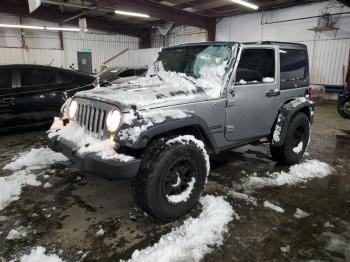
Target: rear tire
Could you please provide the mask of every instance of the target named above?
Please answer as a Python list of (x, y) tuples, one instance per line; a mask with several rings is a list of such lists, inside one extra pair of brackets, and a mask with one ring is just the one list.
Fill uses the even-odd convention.
[[(192, 209), (199, 199), (205, 183), (207, 175), (207, 170), (206, 161), (202, 150), (194, 143), (190, 141), (186, 144), (179, 142), (168, 144), (169, 139), (161, 138), (150, 145), (144, 152), (139, 172), (137, 176), (133, 181), (133, 195), (136, 202), (140, 208), (156, 219), (165, 222), (174, 220), (183, 216)], [(187, 194), (188, 198), (180, 197)]]
[(350, 100), (345, 100), (338, 104), (337, 108), (338, 110), (338, 112), (343, 118), (350, 119)]
[(302, 158), (307, 147), (309, 141), (310, 129), (310, 123), (309, 118), (302, 112), (298, 113), (292, 118), (288, 128), (287, 134), (283, 146), (276, 147), (270, 143), (270, 149), (272, 157), (280, 164), (286, 164), (290, 165), (298, 163)]

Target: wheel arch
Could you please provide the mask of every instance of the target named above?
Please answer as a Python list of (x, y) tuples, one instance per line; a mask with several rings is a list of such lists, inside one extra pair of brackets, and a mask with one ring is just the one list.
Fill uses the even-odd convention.
[(128, 146), (132, 148), (138, 150), (142, 150), (155, 140), (164, 137), (170, 137), (178, 135), (192, 135), (199, 139), (203, 141), (206, 147), (209, 154), (219, 152), (218, 148), (214, 139), (208, 127), (204, 121), (199, 116), (192, 115), (191, 117), (182, 119), (173, 120), (156, 125), (149, 128), (139, 136), (139, 139), (135, 142)]
[[(280, 146), (284, 144), (288, 128), (289, 125), (292, 118), (298, 113), (304, 113), (308, 118), (311, 124), (313, 121), (314, 104), (307, 100), (306, 100), (294, 106), (291, 106), (293, 101), (297, 100), (298, 98), (288, 99), (284, 104), (282, 104), (280, 108), (277, 116), (271, 129), (271, 135), (270, 139), (273, 143), (276, 146)], [(273, 134), (276, 127), (277, 123), (281, 126), (280, 139), (279, 141), (274, 141), (272, 135)]]

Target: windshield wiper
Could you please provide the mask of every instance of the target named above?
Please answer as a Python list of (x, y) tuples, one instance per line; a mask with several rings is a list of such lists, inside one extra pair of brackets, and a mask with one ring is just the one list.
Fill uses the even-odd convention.
[(153, 74), (152, 73), (151, 77), (156, 76), (163, 82), (164, 82), (164, 79), (157, 73)]
[(195, 85), (197, 84), (195, 81), (186, 76), (183, 76), (183, 77)]

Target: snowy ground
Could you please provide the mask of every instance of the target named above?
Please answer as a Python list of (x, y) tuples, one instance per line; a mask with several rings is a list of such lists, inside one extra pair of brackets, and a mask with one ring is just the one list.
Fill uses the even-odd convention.
[[(292, 168), (276, 166), (269, 155), (267, 146), (250, 146), (222, 154), (211, 161), (212, 170), (201, 203), (189, 214), (181, 220), (167, 224), (161, 224), (151, 219), (136, 208), (130, 193), (130, 181), (111, 182), (95, 176), (81, 173), (65, 160), (43, 148), (46, 143), (43, 132), (38, 132), (0, 137), (0, 223), (0, 262), (13, 260), (26, 262), (39, 261), (57, 262), (62, 261), (117, 261), (121, 260), (142, 261), (172, 261), (255, 261), (258, 256), (263, 261), (350, 261), (350, 154), (350, 134), (337, 130), (338, 137), (332, 135), (322, 136), (316, 112), (315, 135), (312, 140), (303, 164)], [(326, 114), (336, 119), (335, 108), (329, 108)], [(17, 160), (20, 152), (30, 152)]]

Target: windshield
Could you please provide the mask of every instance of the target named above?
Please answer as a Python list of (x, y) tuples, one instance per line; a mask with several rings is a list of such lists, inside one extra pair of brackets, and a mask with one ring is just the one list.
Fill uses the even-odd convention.
[(197, 79), (202, 77), (207, 70), (209, 68), (213, 69), (219, 67), (226, 66), (231, 57), (232, 50), (232, 46), (216, 45), (202, 45), (200, 46), (190, 46), (176, 47), (163, 49), (160, 53), (155, 65), (157, 71), (169, 71), (179, 73), (183, 73), (189, 76), (193, 77)]
[(101, 80), (99, 81), (109, 80), (111, 78), (121, 70), (120, 68), (110, 68), (102, 72), (98, 75), (98, 78)]

